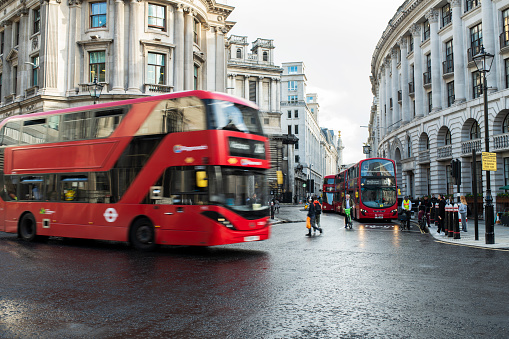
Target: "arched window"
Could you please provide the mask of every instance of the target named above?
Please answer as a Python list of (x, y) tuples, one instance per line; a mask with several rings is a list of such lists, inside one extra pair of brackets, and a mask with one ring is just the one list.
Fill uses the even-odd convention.
[(470, 140), (478, 139), (481, 138), (480, 128), (478, 123), (476, 121), (472, 126), (470, 132)]
[(429, 137), (426, 136), (426, 150), (429, 150), (430, 148)]
[(503, 122), (502, 131), (502, 133), (509, 133), (509, 114), (507, 114)]
[(451, 135), (450, 130), (447, 130), (447, 132), (445, 138), (445, 145), (451, 145), (452, 143), (451, 139)]
[(236, 58), (241, 59), (242, 57), (242, 49), (238, 48), (240, 49), (237, 49), (236, 56)]
[(411, 149), (411, 139), (409, 135), (407, 138), (407, 151), (408, 157), (411, 157), (412, 156)]
[(268, 54), (265, 50), (263, 53), (263, 57), (262, 55), (263, 58), (263, 61), (268, 61)]

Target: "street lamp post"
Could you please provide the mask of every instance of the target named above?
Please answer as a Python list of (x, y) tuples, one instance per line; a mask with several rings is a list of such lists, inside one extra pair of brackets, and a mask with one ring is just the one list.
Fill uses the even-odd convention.
[(89, 90), (90, 94), (94, 101), (94, 104), (96, 104), (96, 102), (99, 98), (103, 87), (104, 86), (99, 83), (97, 77), (95, 77), (92, 85), (89, 85)]
[[(488, 104), (487, 93), (488, 89), (486, 75), (490, 70), (495, 56), (486, 52), (482, 45), (479, 53), (473, 57), (475, 63), (478, 70), (482, 75), (482, 87), (484, 103), (484, 118), (485, 140), (485, 151), (489, 152)], [(491, 194), (490, 171), (486, 170), (486, 187), (485, 210), (485, 244), (495, 244), (494, 229), (494, 220), (493, 199)], [(474, 163), (475, 159), (473, 159)]]

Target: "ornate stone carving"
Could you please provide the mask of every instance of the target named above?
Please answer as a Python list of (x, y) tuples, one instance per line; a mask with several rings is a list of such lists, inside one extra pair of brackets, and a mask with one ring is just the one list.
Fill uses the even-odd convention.
[(397, 42), (401, 49), (405, 49), (407, 48), (407, 44), (408, 40), (407, 36), (402, 36)]
[(74, 6), (78, 6), (82, 4), (82, 0), (69, 0), (68, 3), (68, 5), (69, 7)]
[(38, 36), (35, 36), (32, 40), (32, 50), (34, 50), (38, 49), (39, 45), (38, 44)]
[(397, 60), (399, 52), (398, 48), (394, 47), (393, 49), (392, 47), (391, 53), (391, 57), (393, 60)]
[(419, 24), (414, 24), (410, 27), (410, 31), (413, 37), (420, 37), (421, 31), (421, 25)]
[(390, 70), (391, 68), (391, 58), (388, 56), (385, 60), (384, 62), (385, 66), (385, 68)]
[(435, 9), (432, 9), (428, 11), (425, 16), (427, 20), (431, 23), (438, 23), (439, 17), (439, 11)]
[(449, 2), (452, 8), (459, 7), (461, 7), (462, 1), (460, 0), (449, 0)]

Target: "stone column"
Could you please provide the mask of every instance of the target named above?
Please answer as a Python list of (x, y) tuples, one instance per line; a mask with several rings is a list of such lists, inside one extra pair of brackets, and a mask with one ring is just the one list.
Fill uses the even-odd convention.
[(392, 89), (393, 107), (392, 116), (393, 130), (397, 129), (400, 125), (400, 114), (398, 98), (399, 78), (397, 66), (398, 64), (397, 60), (398, 56), (398, 50), (394, 47), (391, 52), (392, 68)]
[(408, 85), (409, 81), (408, 78), (409, 68), (407, 56), (407, 36), (402, 36), (398, 43), (400, 47), (401, 51), (401, 80), (402, 102), (402, 112), (401, 116), (402, 122), (401, 124), (404, 125), (408, 123), (412, 120), (412, 114), (410, 104), (409, 89)]
[(494, 25), (497, 25), (497, 21), (493, 21), (493, 7), (492, 0), (482, 0), (482, 26), (483, 44), (486, 52), (494, 55), (495, 59), (492, 64), (491, 69), (489, 73), (487, 73), (487, 79), (488, 87), (490, 87), (490, 91), (496, 91), (499, 84), (498, 80), (497, 71), (497, 62), (500, 56), (496, 51), (495, 45), (498, 41), (498, 37), (495, 34), (495, 30)]
[[(386, 100), (386, 133), (390, 133), (392, 130), (394, 126), (392, 126), (393, 122), (392, 117), (392, 112), (390, 102), (391, 102), (392, 94), (392, 90), (391, 73), (391, 61), (389, 57), (385, 60), (386, 82), (385, 90)], [(394, 107), (394, 102), (393, 105)]]
[(139, 9), (139, 0), (131, 0), (130, 5), (129, 40), (129, 68), (128, 91), (131, 93), (141, 93), (140, 88), (141, 83), (140, 79), (140, 75), (145, 68), (140, 59), (139, 53), (140, 44), (138, 35), (139, 33), (138, 13)]
[(40, 67), (41, 83), (40, 81), (41, 94), (57, 91), (58, 59), (58, 35), (59, 25), (58, 10), (59, 3), (55, 0), (44, 0), (41, 6), (41, 32)]
[(225, 50), (225, 38), (224, 34), (226, 33), (226, 29), (223, 27), (216, 27), (216, 66), (215, 64), (216, 70), (216, 80), (215, 91), (221, 92), (225, 92), (225, 71), (226, 67)]
[(4, 30), (4, 49), (3, 54), (4, 54), (2, 70), (2, 85), (1, 102), (5, 104), (5, 97), (11, 95), (11, 90), (10, 86), (11, 82), (11, 63), (7, 61), (5, 57), (9, 52), (12, 48), (12, 21), (5, 21), (1, 24), (5, 27)]
[(263, 76), (259, 76), (258, 78), (257, 89), (258, 89), (257, 94), (257, 103), (260, 109), (260, 110), (264, 110), (263, 103), (263, 81), (264, 77)]
[(275, 112), (277, 111), (276, 106), (276, 79), (278, 79), (273, 77), (271, 78), (270, 79), (270, 104), (269, 111), (271, 112)]
[(386, 81), (385, 76), (385, 69), (383, 63), (380, 69), (379, 79), (380, 79), (379, 91), (380, 113), (381, 111), (380, 118), (380, 129), (381, 139), (386, 133), (386, 105), (385, 84)]
[[(30, 44), (27, 44), (23, 47), (19, 48), (18, 61), (19, 66), (18, 66), (20, 90), (17, 94), (18, 99), (22, 99), (24, 96), (24, 92), (27, 88), (32, 87), (31, 82), (31, 73), (33, 66), (29, 64), (26, 64), (26, 62), (32, 62), (29, 59), (29, 49)], [(23, 8), (20, 12), (20, 45), (25, 41), (29, 41), (29, 23), (28, 10)]]
[(246, 75), (244, 77), (244, 98), (247, 100), (249, 100), (249, 77), (250, 76)]
[(123, 93), (125, 89), (124, 80), (125, 75), (124, 74), (124, 0), (115, 0), (115, 17), (114, 30), (113, 53), (113, 72), (114, 70), (112, 85), (112, 93)]
[(67, 88), (67, 96), (74, 95), (76, 94), (76, 78), (77, 70), (76, 66), (80, 64), (76, 60), (76, 44), (78, 28), (79, 22), (77, 14), (78, 11), (81, 7), (81, 0), (70, 0), (69, 3), (70, 14), (69, 21), (68, 49), (67, 54), (68, 59)]
[(276, 81), (276, 110), (277, 112), (281, 112), (281, 83), (279, 78), (277, 78)]
[(410, 28), (414, 41), (414, 76), (415, 98), (415, 116), (420, 117), (424, 116), (424, 99), (423, 82), (422, 59), (422, 52), (420, 47), (421, 41), (421, 24), (415, 24)]
[(453, 51), (454, 75), (455, 103), (460, 103), (466, 100), (465, 74), (464, 57), (467, 51), (464, 47), (463, 42), (463, 32), (462, 21), (461, 0), (452, 0), (451, 2), (453, 31)]
[(185, 51), (184, 42), (184, 14), (182, 5), (179, 4), (176, 8), (175, 13), (174, 37), (175, 45), (174, 60), (175, 58), (174, 67), (175, 65), (174, 76), (174, 86), (175, 91), (180, 91), (184, 90), (184, 49)]
[(184, 80), (184, 90), (193, 90), (194, 80), (194, 68), (193, 45), (193, 24), (194, 18), (192, 9), (187, 9), (184, 16)]
[(228, 94), (233, 95), (235, 95), (236, 91), (236, 82), (235, 77), (236, 79), (236, 74), (230, 74), (229, 73), (228, 78), (230, 82), (230, 84), (228, 87)]
[(432, 112), (441, 110), (441, 101), (442, 97), (441, 86), (442, 80), (440, 75), (441, 59), (440, 55), (438, 30), (439, 12), (440, 11), (432, 9), (426, 14), (426, 18), (427, 18), (430, 24), (431, 61), (432, 79)]

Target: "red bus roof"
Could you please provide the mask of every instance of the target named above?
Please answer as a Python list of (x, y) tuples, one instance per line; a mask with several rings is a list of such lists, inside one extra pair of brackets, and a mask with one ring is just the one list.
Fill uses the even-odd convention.
[(242, 98), (235, 97), (224, 93), (204, 91), (202, 90), (195, 90), (191, 91), (185, 91), (153, 96), (148, 96), (140, 98), (115, 101), (93, 105), (88, 105), (41, 112), (17, 115), (6, 118), (0, 123), (0, 127), (9, 121), (28, 117), (26, 116), (35, 117), (40, 117), (64, 113), (91, 110), (97, 110), (97, 109), (141, 103), (160, 100), (194, 96), (200, 99), (213, 99), (222, 100), (250, 107), (258, 110), (260, 108), (255, 104)]

